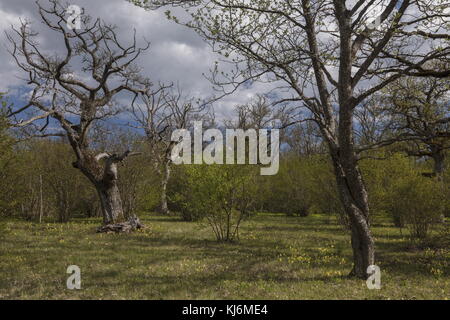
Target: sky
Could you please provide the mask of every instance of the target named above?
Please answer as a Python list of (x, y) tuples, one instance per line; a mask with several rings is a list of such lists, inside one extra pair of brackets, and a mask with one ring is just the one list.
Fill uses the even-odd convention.
[[(143, 69), (143, 74), (149, 77), (153, 82), (178, 83), (184, 94), (196, 98), (205, 98), (214, 94), (211, 83), (205, 78), (204, 74), (208, 75), (219, 57), (213, 53), (210, 47), (195, 32), (168, 20), (164, 13), (164, 9), (153, 11), (147, 11), (124, 0), (69, 0), (68, 4), (84, 8), (86, 13), (95, 18), (99, 17), (106, 22), (118, 25), (119, 38), (125, 41), (130, 38), (135, 28), (137, 33), (137, 39), (143, 42), (144, 38), (151, 42), (150, 49), (144, 53), (138, 63)], [(13, 59), (7, 50), (9, 44), (6, 39), (5, 32), (10, 31), (12, 25), (18, 26), (21, 18), (31, 22), (34, 28), (39, 31), (39, 46), (50, 53), (63, 49), (61, 38), (55, 37), (56, 33), (45, 28), (40, 20), (34, 0), (0, 0), (0, 36), (1, 40), (0, 53), (0, 60), (2, 64), (0, 80), (0, 92), (7, 92), (12, 102), (19, 105), (24, 102), (20, 100), (30, 90), (23, 85), (27, 83), (23, 79), (26, 75), (17, 68)], [(262, 89), (258, 83), (251, 87), (240, 88), (236, 93), (221, 100), (215, 104), (216, 118), (221, 119), (231, 116), (233, 108), (237, 105), (249, 102)], [(41, 0), (41, 4), (46, 4), (46, 0)]]
[[(95, 18), (99, 17), (106, 22), (117, 25), (119, 38), (125, 41), (130, 39), (135, 28), (138, 40), (146, 39), (151, 42), (150, 49), (143, 54), (137, 63), (142, 67), (144, 75), (149, 77), (154, 82), (177, 83), (185, 95), (194, 98), (207, 98), (215, 93), (210, 82), (205, 78), (204, 74), (209, 75), (214, 63), (222, 58), (213, 53), (209, 45), (205, 42), (192, 30), (168, 20), (164, 12), (167, 8), (154, 11), (147, 11), (124, 0), (68, 0), (67, 5), (76, 5), (85, 9), (85, 12)], [(12, 57), (7, 51), (8, 43), (4, 32), (11, 31), (11, 25), (18, 26), (21, 18), (33, 22), (32, 26), (39, 31), (39, 44), (41, 48), (49, 53), (64, 51), (62, 39), (54, 32), (43, 26), (38, 13), (35, 0), (0, 0), (0, 36), (1, 40), (0, 53), (0, 60), (2, 64), (0, 78), (0, 92), (8, 92), (13, 103), (18, 106), (24, 102), (19, 99), (24, 96), (31, 90), (23, 85), (27, 82), (20, 78), (27, 76), (17, 68)], [(267, 94), (275, 86), (254, 81), (251, 85), (241, 86), (235, 93), (220, 100), (214, 104), (215, 114), (218, 121), (232, 117), (235, 106), (249, 102), (258, 94)], [(377, 0), (368, 15), (367, 22), (372, 23), (382, 9), (390, 0)], [(328, 71), (336, 77), (337, 68), (330, 66)], [(175, 9), (171, 8), (175, 15), (183, 14)], [(349, 6), (357, 0), (348, 0)], [(42, 4), (46, 4), (47, 0), (40, 0)], [(123, 104), (130, 103), (124, 98)], [(398, 5), (403, 1), (399, 0)], [(328, 27), (333, 28), (332, 24)]]

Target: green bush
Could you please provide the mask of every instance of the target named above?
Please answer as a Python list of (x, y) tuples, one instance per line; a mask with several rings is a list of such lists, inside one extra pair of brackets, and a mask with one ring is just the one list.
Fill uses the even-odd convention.
[(288, 157), (281, 162), (279, 172), (276, 176), (262, 177), (261, 180), (266, 180), (266, 186), (264, 191), (265, 197), (265, 207), (267, 211), (284, 213), (291, 216), (297, 215), (300, 216), (309, 216), (312, 203), (310, 183), (311, 179), (310, 162), (307, 158), (292, 157)]
[[(366, 160), (362, 161), (361, 166), (365, 181), (368, 189), (370, 206), (372, 215), (387, 213), (392, 217), (395, 226), (400, 228), (407, 227), (411, 232), (412, 238), (426, 238), (432, 225), (440, 220), (440, 216), (444, 213), (445, 207), (448, 207), (448, 197), (445, 197), (445, 185), (437, 179), (423, 176), (422, 173), (426, 171), (429, 164), (423, 161), (417, 161), (400, 153), (396, 153), (383, 160)], [(375, 156), (382, 158), (386, 155), (381, 152)]]
[(361, 162), (361, 168), (369, 195), (369, 201), (372, 219), (376, 215), (382, 215), (387, 213), (392, 219), (395, 226), (401, 228), (405, 227), (405, 223), (402, 216), (398, 210), (392, 210), (390, 204), (391, 198), (392, 198), (390, 194), (394, 188), (394, 184), (397, 182), (399, 177), (404, 177), (406, 172), (413, 173), (416, 175), (414, 165), (414, 160), (401, 154), (386, 155), (382, 152), (372, 155), (384, 160), (366, 159)]
[(16, 152), (14, 152), (14, 140), (9, 131), (9, 124), (6, 115), (7, 102), (0, 92), (0, 216), (8, 216), (13, 215), (14, 212), (19, 205), (20, 199), (22, 194), (20, 186), (17, 182), (17, 173), (20, 172), (20, 167), (25, 165)]
[(251, 168), (250, 166), (234, 165), (198, 165), (185, 167), (184, 178), (184, 187), (175, 195), (174, 199), (181, 211), (182, 216), (186, 219), (191, 220), (206, 221), (212, 229), (218, 241), (232, 241), (239, 238), (239, 229), (241, 222), (253, 212), (255, 208), (255, 197), (257, 189), (255, 181), (257, 172), (256, 168)]
[(403, 171), (403, 175), (397, 176), (394, 182), (391, 186), (387, 198), (389, 208), (393, 215), (397, 217), (407, 226), (410, 231), (412, 237), (418, 239), (426, 239), (432, 226), (432, 225), (439, 222), (444, 209), (444, 195), (442, 191), (442, 185), (439, 181), (422, 176), (413, 170)]
[(291, 216), (306, 216), (313, 212), (332, 214), (339, 214), (339, 217), (345, 218), (337, 191), (333, 169), (327, 157), (320, 155), (299, 157), (298, 155), (292, 154), (282, 159), (278, 176), (261, 177), (259, 185), (260, 190), (259, 194), (261, 205), (267, 212), (277, 212), (284, 213)]

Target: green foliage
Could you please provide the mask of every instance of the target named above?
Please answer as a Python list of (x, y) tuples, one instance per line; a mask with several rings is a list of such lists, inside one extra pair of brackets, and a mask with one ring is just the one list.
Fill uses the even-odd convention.
[(0, 215), (10, 215), (18, 201), (18, 196), (16, 188), (17, 187), (17, 182), (12, 172), (17, 170), (19, 160), (16, 153), (14, 151), (14, 140), (9, 131), (9, 125), (6, 114), (7, 101), (4, 99), (2, 94), (0, 94)]
[(432, 225), (439, 222), (444, 209), (444, 195), (442, 191), (442, 185), (439, 181), (422, 176), (412, 170), (409, 172), (404, 172), (404, 175), (398, 177), (392, 185), (387, 198), (390, 210), (397, 216), (407, 224), (413, 238), (423, 239), (427, 237)]
[(394, 188), (393, 185), (404, 172), (409, 171), (414, 171), (414, 160), (399, 153), (384, 158), (385, 155), (382, 151), (374, 155), (383, 160), (373, 159), (367, 159), (362, 161), (360, 166), (365, 180), (369, 195), (369, 202), (372, 216), (381, 215), (388, 213), (392, 218), (395, 226), (401, 228), (405, 226), (403, 219), (396, 210), (393, 211), (389, 205), (390, 194)]
[(239, 238), (239, 229), (241, 222), (253, 212), (254, 208), (254, 201), (257, 189), (256, 186), (256, 180), (257, 168), (253, 168), (249, 166), (229, 165), (202, 165), (198, 166), (187, 166), (185, 169), (185, 175), (184, 188), (175, 196), (175, 200), (180, 208), (184, 218), (188, 220), (202, 220), (207, 222), (211, 227), (218, 241), (232, 241)]
[[(0, 159), (1, 168), (0, 173), (0, 215), (19, 216), (27, 220), (39, 221), (42, 207), (42, 217), (44, 221), (68, 222), (75, 217), (96, 217), (101, 215), (101, 209), (96, 190), (88, 180), (76, 169), (72, 165), (75, 159), (71, 147), (62, 139), (46, 139), (42, 140), (30, 140), (16, 145), (13, 151), (12, 144), (7, 158), (4, 152)], [(158, 183), (148, 160), (142, 157), (131, 157), (121, 165), (119, 176), (119, 183), (125, 215), (147, 210), (152, 206), (157, 193), (153, 186)], [(124, 144), (123, 141), (116, 140), (116, 144)], [(5, 140), (1, 139), (3, 145)]]
[(347, 217), (344, 212), (337, 189), (333, 166), (328, 156), (319, 155), (311, 157), (311, 187), (312, 197), (316, 213), (336, 214), (342, 226), (347, 226), (348, 224)]
[(312, 204), (311, 181), (311, 175), (314, 173), (311, 167), (312, 162), (305, 158), (290, 157), (281, 162), (279, 175), (267, 177), (262, 177), (261, 180), (266, 180), (264, 194), (266, 198), (264, 200), (266, 210), (273, 212), (281, 212), (290, 215), (309, 216)]
[[(430, 164), (424, 161), (417, 161), (400, 153), (392, 154), (379, 151), (373, 155), (376, 159), (368, 159), (361, 161), (360, 166), (369, 194), (369, 202), (371, 210), (371, 221), (377, 216), (390, 216), (395, 226), (402, 228), (408, 227), (413, 237), (420, 238), (426, 237), (434, 224), (439, 222), (439, 218), (443, 211), (449, 212), (449, 201), (448, 196), (450, 188), (449, 181), (446, 176), (443, 183), (436, 179), (423, 176), (422, 172), (428, 172)], [(348, 219), (342, 207), (337, 191), (333, 169), (328, 157), (319, 155), (303, 157), (287, 155), (281, 162), (279, 175), (271, 177), (260, 177), (258, 184), (258, 199), (259, 207), (269, 212), (281, 212), (290, 215), (300, 215), (301, 212), (324, 213), (337, 216), (341, 225), (348, 227)]]
[(432, 225), (439, 222), (446, 206), (445, 185), (437, 179), (423, 176), (422, 173), (427, 169), (428, 163), (418, 162), (413, 159), (400, 154), (395, 154), (384, 160), (365, 160), (362, 164), (362, 168), (369, 192), (372, 215), (387, 213), (392, 217), (395, 226), (402, 228), (407, 226), (410, 231), (412, 237), (421, 239), (426, 238)]
[(119, 187), (125, 216), (127, 217), (138, 212), (146, 211), (150, 211), (157, 207), (159, 203), (159, 187), (160, 185), (157, 176), (149, 162), (151, 162), (145, 157), (129, 157), (120, 169), (119, 174)]
[[(446, 196), (444, 198), (444, 215), (449, 218), (450, 218), (450, 166), (448, 165), (447, 164), (447, 169), (444, 174), (443, 181), (444, 191), (443, 191)], [(447, 159), (449, 158), (450, 154), (450, 152), (448, 152)]]
[(327, 156), (315, 155), (299, 157), (296, 155), (288, 155), (281, 160), (279, 175), (267, 177), (261, 177), (259, 183), (260, 190), (259, 194), (261, 205), (265, 211), (286, 213), (288, 215), (293, 215), (306, 216), (314, 212), (332, 215), (336, 214), (341, 222), (346, 226), (346, 221), (337, 191), (335, 179), (332, 166)]
[(99, 215), (99, 205), (95, 191), (87, 180), (72, 165), (74, 158), (72, 150), (65, 142), (57, 140), (31, 140), (16, 146), (15, 154), (17, 158), (14, 167), (10, 169), (8, 173), (15, 181), (14, 188), (16, 201), (14, 210), (11, 214), (20, 216), (27, 220), (39, 220), (42, 212), (42, 219), (62, 222), (66, 222), (75, 216), (85, 216), (90, 217)]

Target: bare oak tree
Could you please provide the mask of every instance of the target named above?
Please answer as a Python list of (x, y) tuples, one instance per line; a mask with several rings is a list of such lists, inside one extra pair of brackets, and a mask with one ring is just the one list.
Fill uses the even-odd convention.
[[(39, 136), (48, 136), (57, 135), (66, 137), (76, 157), (73, 166), (81, 171), (95, 187), (101, 202), (104, 224), (113, 224), (123, 219), (122, 202), (117, 183), (118, 179), (118, 164), (134, 154), (128, 150), (119, 154), (104, 152), (99, 153), (91, 142), (93, 126), (99, 121), (104, 120), (120, 112), (120, 106), (114, 97), (125, 92), (134, 95), (147, 91), (151, 84), (148, 80), (140, 75), (140, 70), (133, 63), (149, 46), (148, 42), (144, 47), (137, 46), (136, 35), (132, 34), (130, 44), (125, 46), (118, 38), (115, 27), (107, 24), (99, 19), (93, 20), (87, 15), (82, 15), (81, 19), (82, 29), (68, 29), (65, 9), (57, 0), (50, 0), (48, 7), (37, 3), (39, 13), (44, 26), (50, 29), (60, 40), (64, 47), (64, 52), (48, 52), (39, 45), (38, 33), (33, 30), (29, 22), (21, 21), (19, 28), (12, 27), (12, 31), (6, 34), (11, 45), (10, 52), (19, 67), (28, 74), (28, 84), (32, 89), (28, 103), (24, 106), (10, 111), (9, 118), (15, 120), (15, 127), (33, 127)], [(55, 125), (59, 125), (60, 131), (51, 130)], [(25, 116), (26, 120), (19, 119)]]
[[(220, 53), (234, 64), (234, 68), (221, 73), (217, 67), (211, 80), (221, 88), (232, 88), (226, 92), (233, 92), (238, 86), (256, 81), (272, 82), (278, 88), (281, 96), (279, 102), (291, 101), (307, 109), (319, 128), (322, 136), (328, 147), (333, 164), (340, 198), (351, 225), (351, 239), (354, 263), (351, 275), (366, 279), (368, 266), (375, 264), (375, 244), (370, 228), (370, 212), (367, 192), (358, 163), (360, 152), (366, 151), (369, 146), (359, 148), (355, 143), (354, 113), (357, 106), (395, 80), (408, 76), (444, 78), (450, 76), (450, 70), (437, 70), (427, 67), (427, 62), (447, 59), (450, 53), (448, 20), (450, 13), (446, 12), (446, 1), (410, 0), (275, 0), (271, 1), (223, 0), (186, 1), (180, 0), (134, 1), (139, 5), (151, 8), (157, 8), (168, 5), (189, 6), (188, 20), (174, 16), (168, 10), (167, 15), (174, 20), (191, 28), (210, 43), (214, 51)], [(379, 16), (372, 16), (377, 8), (381, 9)]]
[(171, 86), (160, 85), (159, 89), (155, 91), (147, 91), (142, 93), (133, 101), (131, 111), (132, 117), (137, 124), (132, 126), (145, 132), (146, 139), (150, 150), (150, 155), (153, 166), (161, 181), (161, 190), (159, 211), (164, 214), (169, 214), (167, 192), (167, 188), (171, 174), (172, 156), (172, 151), (178, 142), (172, 140), (172, 134), (175, 130), (182, 129), (188, 129), (192, 127), (192, 122), (196, 120), (206, 120), (208, 117), (208, 103), (197, 103), (192, 99), (186, 99), (180, 89), (176, 89)]

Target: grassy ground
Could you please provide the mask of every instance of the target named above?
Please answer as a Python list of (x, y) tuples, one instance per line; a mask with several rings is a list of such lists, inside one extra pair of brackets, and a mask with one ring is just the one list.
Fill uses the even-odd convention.
[[(77, 220), (68, 224), (45, 223), (41, 224), (9, 220), (0, 222), (0, 298), (6, 299), (183, 299), (450, 299), (449, 252), (420, 251), (408, 249), (408, 241), (399, 231), (388, 224), (375, 224), (373, 229), (377, 245), (377, 262), (382, 271), (382, 290), (368, 290), (364, 281), (350, 280), (345, 277), (351, 268), (351, 257), (349, 237), (326, 216), (311, 216), (307, 218), (288, 217), (281, 215), (260, 215), (243, 224), (240, 243), (233, 244), (215, 243), (209, 228), (193, 223), (182, 222), (172, 218), (146, 215), (143, 219), (148, 229), (129, 235), (96, 234), (95, 229), (100, 220)], [(74, 264), (81, 268), (82, 290), (66, 290), (66, 267)]]

